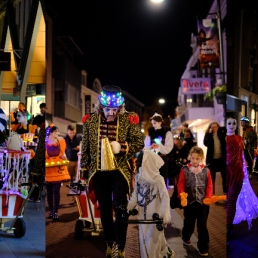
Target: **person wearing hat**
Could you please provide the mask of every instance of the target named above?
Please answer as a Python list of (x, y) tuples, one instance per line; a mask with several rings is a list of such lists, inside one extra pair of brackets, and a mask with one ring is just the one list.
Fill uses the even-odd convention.
[[(144, 146), (142, 132), (141, 134), (140, 122), (138, 114), (134, 112), (129, 112), (125, 110), (124, 99), (122, 95), (120, 86), (108, 85), (102, 88), (101, 94), (98, 98), (98, 102), (93, 113), (87, 114), (82, 118), (83, 126), (83, 130), (81, 152), (81, 168), (88, 180), (90, 198), (94, 204), (98, 201), (104, 233), (107, 244), (106, 257), (124, 257), (127, 229), (128, 224), (122, 222), (123, 215), (121, 207), (127, 207), (127, 195), (131, 195), (132, 191), (132, 168), (129, 167), (130, 161), (134, 158), (135, 154), (142, 150)], [(104, 156), (104, 152), (100, 151), (105, 147), (101, 144), (107, 139), (111, 146), (113, 151), (110, 160)], [(104, 163), (108, 163), (111, 159), (116, 164), (113, 169), (104, 166)], [(115, 213), (115, 222), (113, 219), (113, 215), (112, 208)], [(115, 252), (116, 256), (112, 256)]]
[(249, 179), (250, 178), (251, 178), (252, 171), (254, 158), (254, 152), (257, 147), (257, 135), (252, 126), (248, 125), (250, 121), (248, 117), (244, 116), (242, 117), (241, 118), (241, 124), (243, 131), (242, 138), (243, 136), (244, 146), (244, 154), (248, 168)]

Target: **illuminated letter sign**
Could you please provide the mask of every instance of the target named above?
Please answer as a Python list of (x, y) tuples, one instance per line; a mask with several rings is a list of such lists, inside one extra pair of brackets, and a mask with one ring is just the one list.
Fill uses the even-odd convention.
[(209, 92), (211, 88), (210, 83), (210, 78), (188, 78), (186, 79), (181, 79), (181, 93), (184, 94), (205, 94)]

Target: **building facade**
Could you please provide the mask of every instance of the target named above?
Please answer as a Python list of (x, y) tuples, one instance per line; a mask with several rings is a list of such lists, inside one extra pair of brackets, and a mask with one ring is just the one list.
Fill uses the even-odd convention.
[[(201, 55), (201, 51), (207, 50), (206, 44), (208, 36), (200, 29), (199, 30), (198, 35), (191, 35), (192, 56), (190, 57), (185, 70), (181, 78), (181, 85), (178, 91), (178, 102), (179, 106), (176, 109), (176, 117), (173, 119), (171, 124), (173, 133), (177, 134), (181, 131), (183, 123), (188, 123), (191, 130), (196, 138), (198, 146), (202, 147), (204, 149), (206, 148), (203, 143), (204, 134), (209, 125), (213, 121), (217, 121), (222, 126), (224, 126), (225, 118), (225, 105), (218, 103), (215, 98), (211, 100), (205, 99), (205, 95), (215, 87), (220, 84), (227, 84), (227, 64), (226, 59), (227, 55), (226, 34), (225, 24), (222, 22), (226, 19), (227, 9), (227, 4), (226, 0), (214, 0), (206, 17), (206, 19), (200, 20), (201, 24), (214, 22), (218, 28), (216, 32), (217, 42), (213, 41), (217, 44), (217, 53), (213, 55), (214, 60), (201, 63), (203, 56), (208, 59), (208, 55)], [(213, 61), (216, 65), (210, 65)]]
[(44, 5), (43, 1), (37, 0), (30, 0), (8, 1), (0, 1), (0, 53), (1, 59), (7, 55), (6, 63), (9, 67), (0, 67), (0, 95), (1, 107), (7, 115), (14, 109), (17, 108), (19, 101), (24, 102), (26, 107), (30, 114), (36, 115), (40, 112), (39, 107), (40, 103), (45, 102), (45, 87), (46, 51), (45, 41), (46, 27), (43, 13)]
[[(228, 0), (228, 10), (227, 33), (227, 46), (228, 78), (228, 93), (237, 97), (242, 101), (238, 104), (240, 107), (240, 112), (236, 113), (233, 113), (239, 121), (242, 115), (250, 118), (250, 123), (255, 129), (257, 132), (258, 106), (258, 69), (257, 65), (258, 55), (258, 5), (257, 1), (252, 1), (248, 0), (244, 1), (236, 0), (238, 1)], [(242, 133), (240, 126), (239, 128), (239, 133)]]

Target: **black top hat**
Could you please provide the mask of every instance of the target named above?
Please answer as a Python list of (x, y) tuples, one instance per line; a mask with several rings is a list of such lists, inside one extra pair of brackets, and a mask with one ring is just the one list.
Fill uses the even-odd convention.
[(101, 95), (98, 98), (102, 106), (106, 107), (110, 107), (113, 108), (121, 106), (124, 102), (124, 98), (122, 97), (121, 88), (117, 86), (113, 85), (107, 85), (102, 87)]

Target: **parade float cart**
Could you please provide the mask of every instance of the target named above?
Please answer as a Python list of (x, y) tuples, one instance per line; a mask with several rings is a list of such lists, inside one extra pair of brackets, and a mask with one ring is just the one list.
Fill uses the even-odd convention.
[(93, 204), (89, 197), (88, 187), (87, 180), (80, 180), (76, 183), (72, 183), (66, 187), (70, 188), (70, 193), (66, 195), (69, 196), (74, 196), (75, 198), (79, 214), (79, 218), (76, 222), (75, 227), (74, 238), (77, 240), (82, 239), (84, 231), (85, 232), (91, 232), (92, 237), (93, 236), (99, 236), (101, 231), (102, 231), (101, 224), (100, 215), (100, 211), (98, 207), (98, 203)]
[[(20, 238), (24, 236), (26, 231), (26, 225), (22, 217), (24, 211), (24, 207), (33, 190), (35, 186), (32, 186), (28, 194), (28, 190), (30, 185), (28, 182), (29, 177), (28, 170), (28, 166), (30, 158), (31, 152), (29, 151), (19, 151), (7, 149), (0, 149), (0, 174), (1, 178), (0, 191), (0, 230), (7, 233), (13, 233), (15, 237)], [(5, 222), (9, 221), (12, 220), (11, 226), (7, 227), (4, 226)]]
[(83, 173), (80, 168), (80, 157), (81, 153), (78, 151), (78, 167), (77, 172), (75, 178), (75, 182), (66, 186), (70, 189), (70, 193), (66, 196), (74, 196), (76, 201), (77, 209), (78, 207), (79, 219), (76, 221), (75, 228), (74, 238), (78, 240), (82, 238), (84, 232), (91, 232), (91, 236), (99, 236), (102, 230), (101, 225), (100, 215), (100, 211), (98, 207), (98, 202), (94, 205), (90, 199), (88, 189), (88, 182), (84, 178)]

